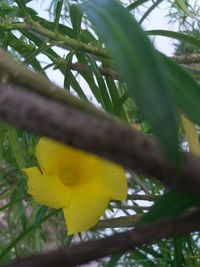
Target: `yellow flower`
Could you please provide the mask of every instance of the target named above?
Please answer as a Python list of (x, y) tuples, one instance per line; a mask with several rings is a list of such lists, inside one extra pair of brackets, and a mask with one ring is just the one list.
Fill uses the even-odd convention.
[(42, 137), (39, 141), (36, 147), (36, 155), (41, 171), (36, 167), (26, 168), (24, 170), (28, 177), (28, 191), (38, 202), (52, 208), (62, 208), (67, 226), (68, 234), (72, 234), (86, 230), (95, 225), (98, 221), (100, 217), (105, 211), (111, 199), (120, 200), (125, 200), (127, 192), (127, 185), (125, 176), (122, 167), (93, 155), (70, 147), (47, 138)]

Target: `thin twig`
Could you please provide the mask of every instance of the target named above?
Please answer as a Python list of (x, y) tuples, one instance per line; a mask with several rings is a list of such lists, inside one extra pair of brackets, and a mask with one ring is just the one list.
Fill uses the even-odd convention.
[(116, 209), (123, 209), (127, 210), (128, 208), (128, 210), (141, 211), (139, 212), (146, 210), (148, 210), (152, 207), (150, 206), (146, 206), (132, 205), (123, 205), (120, 207), (119, 207), (116, 205), (111, 205), (111, 208)]
[(136, 184), (138, 184), (145, 193), (148, 194), (150, 193), (148, 188), (141, 180), (136, 174), (134, 171), (130, 171), (131, 176), (131, 180), (132, 178), (134, 180)]
[(20, 22), (14, 23), (0, 23), (0, 30), (8, 31), (13, 30), (17, 30), (21, 31), (26, 30), (33, 31), (37, 33), (41, 36), (47, 37), (51, 40), (57, 41), (57, 46), (61, 46), (66, 48), (69, 49), (74, 49), (80, 51), (84, 51), (99, 57), (106, 58), (110, 58), (106, 49), (90, 45), (65, 36), (63, 35), (50, 30), (44, 27), (37, 22), (31, 21), (29, 21), (29, 23), (22, 22), (21, 24)]
[(143, 195), (137, 194), (128, 194), (127, 199), (132, 200), (140, 200), (151, 201), (155, 201), (159, 200), (160, 196), (160, 195), (147, 194)]
[(125, 228), (134, 227), (139, 220), (141, 218), (142, 214), (139, 214), (135, 215), (123, 216), (116, 218), (108, 219), (104, 220), (100, 220), (91, 230), (96, 230), (108, 228)]
[[(56, 41), (55, 45), (60, 46), (63, 48), (81, 50), (103, 58), (110, 58), (106, 49), (97, 47), (83, 43), (74, 39), (70, 38), (54, 32), (33, 21), (28, 22), (30, 23), (21, 22), (15, 23), (0, 23), (0, 29), (5, 31), (16, 30), (27, 30), (37, 33), (35, 34), (39, 34), (40, 38), (44, 38), (46, 41), (45, 37), (46, 38)], [(171, 57), (172, 60), (179, 64), (183, 64), (187, 65), (194, 64), (199, 64), (200, 62), (200, 54), (194, 53), (191, 54), (176, 56)], [(106, 70), (106, 75), (110, 75), (108, 70), (108, 74)]]

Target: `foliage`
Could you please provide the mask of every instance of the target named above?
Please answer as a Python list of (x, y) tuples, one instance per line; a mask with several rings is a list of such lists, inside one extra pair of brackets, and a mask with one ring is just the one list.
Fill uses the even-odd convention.
[[(0, 5), (0, 46), (18, 60), (34, 71), (40, 73), (49, 79), (59, 75), (62, 89), (79, 98), (86, 103), (90, 103), (127, 124), (149, 135), (154, 135), (159, 141), (169, 160), (180, 165), (180, 152), (186, 139), (180, 117), (182, 113), (194, 123), (200, 125), (199, 107), (200, 99), (200, 86), (188, 70), (179, 66), (170, 59), (156, 51), (147, 35), (157, 35), (168, 36), (191, 45), (196, 49), (191, 51), (199, 52), (200, 46), (199, 34), (192, 35), (188, 32), (199, 28), (198, 12), (200, 7), (196, 2), (194, 6), (187, 1), (170, 1), (169, 12), (171, 22), (178, 21), (180, 25), (180, 32), (164, 31), (153, 31), (145, 33), (140, 27), (140, 23), (147, 19), (150, 13), (161, 5), (162, 1), (139, 0), (131, 1), (97, 0), (82, 1), (68, 0), (39, 1), (1, 0)], [(0, 237), (0, 262), (9, 262), (17, 257), (21, 257), (36, 253), (40, 253), (63, 246), (68, 247), (72, 243), (95, 239), (119, 232), (126, 229), (122, 223), (116, 230), (109, 219), (121, 216), (141, 215), (142, 219), (138, 225), (150, 222), (176, 214), (196, 204), (198, 200), (192, 195), (181, 192), (177, 189), (170, 189), (156, 180), (131, 170), (125, 170), (128, 182), (128, 197), (126, 202), (111, 201), (103, 219), (108, 222), (109, 228), (103, 229), (97, 228), (72, 236), (67, 236), (62, 212), (39, 205), (27, 192), (27, 178), (20, 169), (38, 165), (34, 151), (39, 137), (27, 131), (13, 128), (1, 122), (0, 127)], [(98, 261), (99, 266), (139, 266), (199, 266), (200, 257), (199, 250), (199, 233), (192, 233), (169, 240), (163, 240), (155, 244), (139, 247), (135, 250)], [(12, 84), (12, 81), (8, 81), (1, 75), (1, 84)], [(179, 46), (176, 53), (182, 53), (188, 48)], [(137, 200), (143, 198), (139, 195), (144, 195), (144, 200)], [(162, 195), (158, 200), (157, 195)]]

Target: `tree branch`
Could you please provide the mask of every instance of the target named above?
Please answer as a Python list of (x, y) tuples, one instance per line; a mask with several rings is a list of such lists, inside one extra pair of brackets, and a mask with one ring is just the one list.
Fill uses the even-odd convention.
[(111, 205), (112, 210), (113, 209), (117, 209), (121, 208), (123, 211), (123, 209), (125, 210), (129, 209), (127, 210), (133, 210), (137, 212), (143, 212), (144, 210), (148, 210), (152, 207), (151, 206), (147, 206), (133, 205), (122, 205), (119, 207), (116, 205)]
[[(54, 32), (48, 29), (47, 29), (38, 23), (33, 21), (29, 21), (29, 23), (21, 22), (16, 23), (12, 23), (4, 22), (0, 23), (0, 29), (5, 31), (16, 30), (30, 30), (48, 39), (56, 41), (55, 45), (68, 48), (87, 52), (94, 55), (104, 58), (109, 58), (109, 55), (107, 50), (105, 49), (90, 45), (62, 35)], [(187, 65), (194, 64), (199, 64), (200, 62), (200, 54), (194, 53), (195, 54), (191, 54), (176, 56), (171, 57), (172, 60), (179, 64), (183, 64)], [(106, 71), (104, 75), (110, 75), (110, 71)], [(112, 75), (112, 70), (111, 73)]]
[(148, 187), (143, 183), (145, 182), (141, 181), (142, 180), (138, 177), (134, 171), (130, 171), (130, 173), (131, 177), (130, 177), (135, 183), (139, 185), (142, 190), (147, 194), (149, 194), (150, 193)]
[[(146, 136), (142, 133), (131, 128), (116, 119), (92, 106), (81, 101), (67, 93), (51, 83), (41, 75), (34, 73), (12, 59), (4, 52), (0, 50), (0, 65), (1, 83), (8, 84), (6, 83), (22, 86), (24, 90), (10, 87), (0, 86), (0, 119), (19, 127), (27, 129), (36, 133), (54, 138), (62, 142), (98, 155), (116, 162), (126, 167), (143, 173), (147, 175), (156, 177), (161, 181), (171, 186), (175, 185), (186, 191), (196, 193), (199, 197), (200, 175), (200, 169), (199, 158), (189, 154), (182, 154), (183, 158), (183, 165), (179, 169), (168, 162), (165, 157), (161, 147), (154, 139)], [(55, 100), (60, 102), (55, 104)], [(41, 96), (35, 94), (40, 94)]]
[[(185, 55), (175, 56), (170, 57), (171, 60), (179, 64), (189, 65), (194, 64), (199, 64), (200, 62), (200, 54), (189, 54)], [(116, 80), (122, 80), (122, 78), (119, 73), (108, 68), (99, 68), (100, 73), (105, 76), (109, 76)], [(83, 71), (92, 71), (90, 67), (86, 64), (80, 63), (75, 63), (71, 65), (71, 67), (72, 69), (78, 71), (78, 72)], [(65, 60), (61, 59), (61, 63), (63, 60), (63, 64), (65, 64)]]
[[(172, 218), (167, 219), (145, 226), (136, 228), (135, 230), (129, 231), (111, 236), (100, 240), (94, 241), (90, 241), (77, 245), (67, 248), (60, 249), (43, 255), (34, 256), (23, 259), (19, 259), (6, 266), (8, 267), (61, 267), (74, 266), (92, 261), (92, 260), (118, 253), (121, 253), (128, 250), (132, 250), (135, 248), (144, 244), (150, 244), (163, 239), (169, 238), (194, 231), (200, 230), (200, 214), (199, 209), (194, 209)], [(0, 267), (6, 267), (5, 265)]]
[(144, 134), (129, 127), (123, 123), (115, 119), (107, 119), (95, 116), (83, 110), (79, 110), (36, 94), (19, 88), (14, 89), (10, 87), (0, 86), (0, 119), (15, 126), (29, 130), (41, 135), (48, 136), (75, 147), (87, 151), (116, 162), (128, 168), (137, 170), (149, 176), (155, 176), (161, 181), (170, 186), (177, 186), (183, 190), (194, 193), (199, 197), (200, 177), (200, 159), (190, 154), (186, 154), (182, 153), (183, 162), (182, 166), (177, 167), (167, 161), (161, 147), (153, 138), (145, 136)]
[(127, 197), (127, 199), (132, 200), (139, 200), (152, 201), (156, 201), (160, 199), (161, 195), (145, 194), (146, 195), (136, 194), (129, 194)]
[(0, 30), (8, 31), (13, 30), (20, 30), (18, 31), (26, 30), (33, 31), (41, 35), (57, 42), (58, 43), (55, 43), (56, 46), (60, 46), (63, 48), (81, 50), (79, 51), (84, 51), (96, 56), (103, 58), (109, 58), (109, 55), (106, 49), (90, 45), (65, 36), (61, 34), (54, 32), (44, 27), (37, 22), (31, 21), (28, 22), (30, 23), (21, 22), (23, 23), (17, 22), (19, 23), (10, 23), (6, 22), (0, 23)]
[(107, 119), (114, 119), (110, 115), (95, 108), (90, 104), (82, 101), (73, 96), (69, 93), (61, 88), (57, 86), (52, 83), (39, 73), (35, 73), (25, 67), (25, 65), (14, 60), (6, 53), (2, 50), (0, 50), (0, 84), (14, 84), (14, 86), (18, 85), (26, 90), (35, 92), (51, 99), (55, 100), (82, 111)]
[(189, 54), (185, 55), (175, 56), (171, 57), (172, 60), (179, 64), (189, 65), (192, 64), (199, 64), (200, 62), (200, 54)]

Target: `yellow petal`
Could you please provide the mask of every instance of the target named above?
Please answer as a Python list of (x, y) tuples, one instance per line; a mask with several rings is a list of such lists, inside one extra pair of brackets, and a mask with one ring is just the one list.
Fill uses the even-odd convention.
[(41, 169), (44, 174), (58, 173), (59, 171), (59, 164), (60, 160), (65, 157), (65, 152), (63, 148), (64, 146), (50, 139), (43, 137), (41, 137), (36, 147), (36, 156), (39, 163)]
[(69, 207), (63, 209), (66, 222), (68, 231), (68, 234), (73, 234), (84, 231), (95, 225), (98, 221), (100, 217), (104, 214), (110, 200), (109, 192), (104, 188), (100, 185), (94, 185), (89, 185), (75, 186), (72, 188), (73, 192), (73, 196), (70, 203)]
[(82, 151), (63, 144), (48, 138), (44, 137), (41, 137), (36, 147), (36, 156), (39, 163), (41, 169), (44, 174), (51, 174), (56, 173), (58, 174), (60, 169), (69, 167), (69, 169), (75, 168), (73, 169), (77, 170), (80, 170), (82, 173), (86, 167), (88, 159), (90, 159), (91, 156), (89, 154)]
[(126, 179), (124, 171), (122, 167), (111, 163), (109, 161), (105, 167), (105, 168), (99, 171), (99, 175), (103, 176), (102, 177), (102, 183), (106, 188), (110, 190), (111, 194), (111, 198), (114, 200), (126, 200), (127, 194), (127, 179)]
[(196, 128), (195, 124), (188, 119), (184, 116), (182, 115), (181, 117), (183, 126), (185, 131), (186, 136), (187, 138), (190, 151), (191, 152), (195, 154), (200, 156), (200, 150), (199, 137)]
[(41, 174), (41, 173), (37, 167), (33, 167), (31, 168), (23, 169), (23, 171), (27, 174), (28, 178), (28, 192), (32, 195), (34, 199), (40, 203), (52, 208), (63, 208), (68, 206), (71, 199), (72, 192), (71, 191), (70, 187), (67, 187), (62, 184), (58, 176), (54, 175), (45, 175)]
[(127, 181), (125, 175), (125, 173), (122, 167), (109, 161), (107, 161), (97, 157), (96, 156), (96, 160), (94, 156), (93, 164), (90, 165), (90, 170), (92, 179), (95, 181), (101, 181), (102, 185), (108, 190), (109, 190), (111, 195), (111, 199), (118, 200), (125, 200), (127, 196)]

